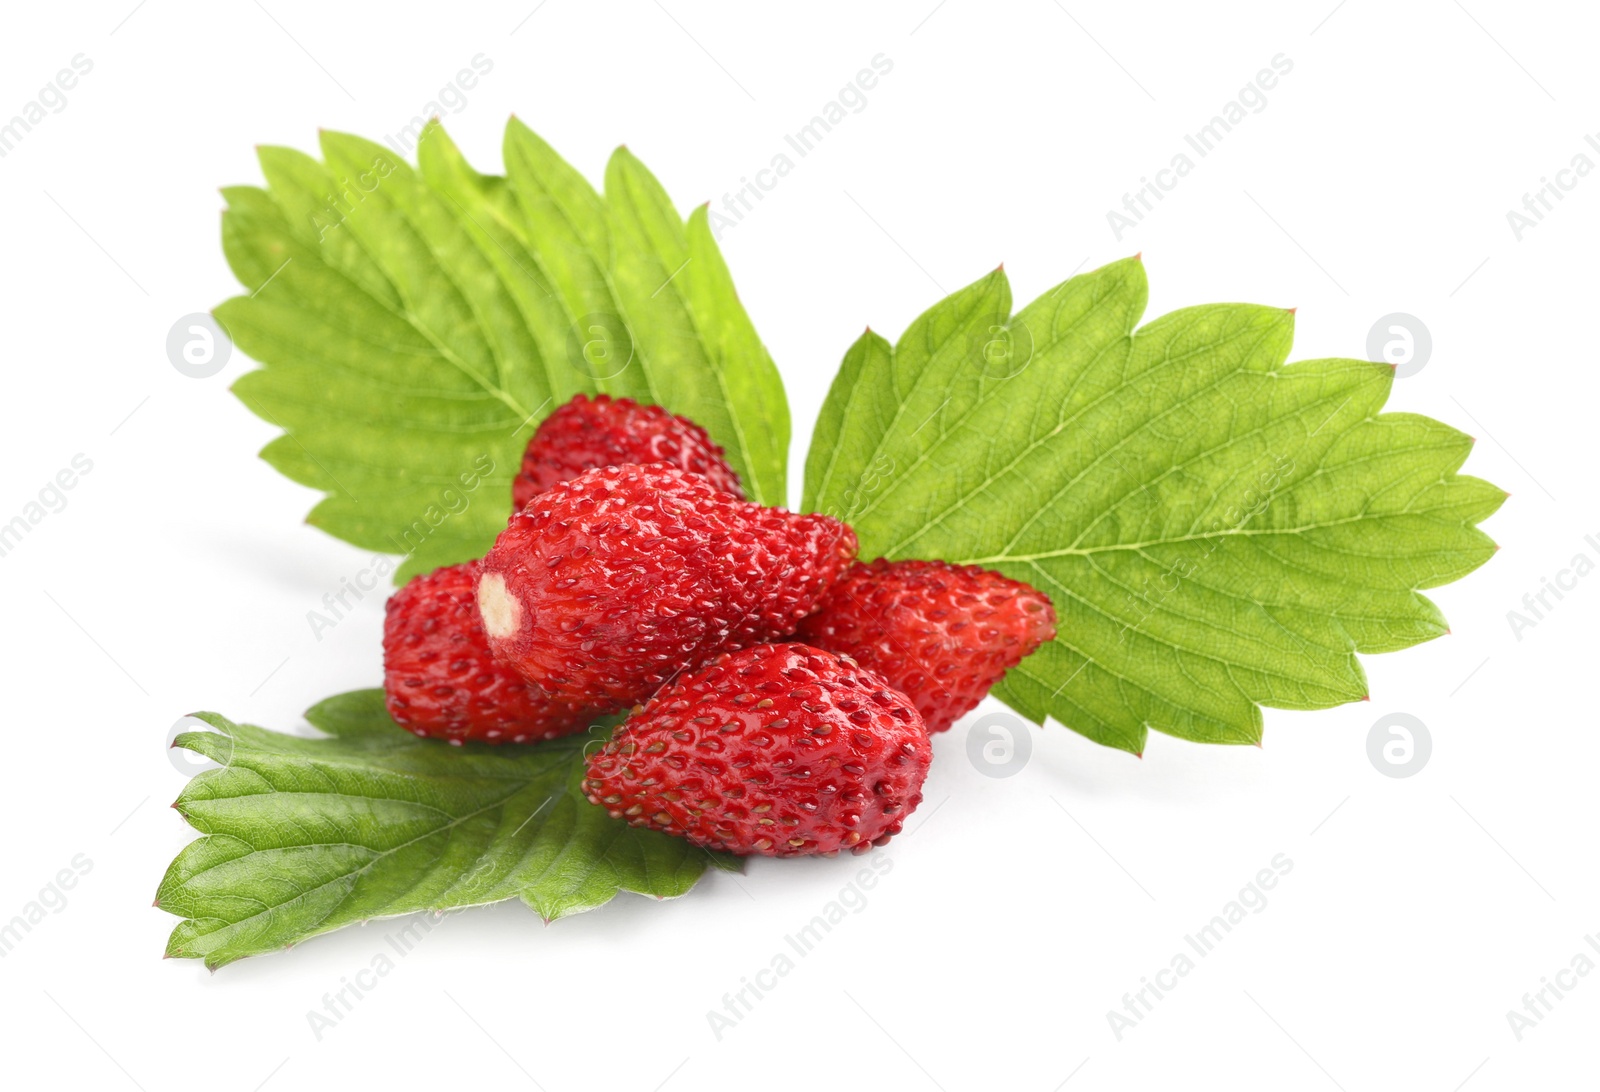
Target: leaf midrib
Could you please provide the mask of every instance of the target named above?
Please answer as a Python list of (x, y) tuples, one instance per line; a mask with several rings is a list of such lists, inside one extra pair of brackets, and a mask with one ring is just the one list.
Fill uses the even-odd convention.
[[(351, 230), (350, 238), (395, 291), (403, 306), (398, 311), (386, 301), (379, 298), (342, 268), (326, 261), (320, 248), (307, 251), (323, 268), (335, 274), (378, 308), (405, 323), (424, 336), (438, 354), (475, 383), (487, 394), (502, 402), (523, 420), (528, 414), (509, 393), (489, 383), (462, 360), (419, 320), (381, 263), (376, 259), (360, 235)], [(396, 205), (413, 236), (419, 239), (433, 257), (440, 272), (464, 298), (476, 317), (477, 312), (471, 300), (466, 297), (460, 286), (438, 260), (438, 256), (431, 243), (418, 231), (408, 211)], [(287, 224), (287, 210), (273, 198), (281, 219)], [(432, 187), (418, 174), (415, 181), (432, 191)], [(490, 353), (495, 354), (491, 344)]]
[[(1115, 293), (1107, 292), (1098, 299), (1075, 320), (1058, 331), (1052, 320), (1052, 337), (1046, 345), (1037, 348), (1035, 352), (1046, 353), (1060, 345), (1092, 318), (1097, 317), (1105, 305), (1116, 298)], [(999, 476), (991, 475), (976, 490), (970, 490), (942, 512), (923, 528), (892, 545), (885, 553), (893, 557), (899, 549), (962, 507)], [(996, 393), (1004, 389), (1004, 380), (989, 385), (987, 393), (981, 383), (976, 398), (941, 435), (941, 439), (986, 407)], [(926, 446), (903, 475), (898, 475), (898, 481), (903, 482), (932, 457), (940, 445), (937, 441)], [(1121, 341), (1120, 337), (1111, 340), (1087, 363), (1074, 381), (1074, 385), (1096, 365), (1105, 353)], [(862, 519), (898, 487), (893, 483), (867, 507), (851, 516), (855, 519)], [(1021, 312), (1008, 318), (1005, 327), (1009, 334)], [(1003, 475), (1020, 461), (1020, 455), (999, 472)], [(880, 451), (893, 424), (874, 449), (874, 454)], [(898, 349), (892, 345), (890, 351), (892, 364)], [(1051, 437), (1062, 429), (1064, 424), (1050, 431)], [(852, 386), (851, 397), (862, 384), (858, 383)]]
[[(452, 831), (462, 824), (505, 804), (529, 786), (530, 779), (521, 783), (516, 790), (497, 800), (473, 811), (454, 817), (450, 821), (387, 849), (374, 851), (372, 858), (359, 867), (330, 878), (312, 887), (299, 891), (295, 896), (280, 903), (264, 904), (264, 909), (227, 923), (221, 930), (216, 930), (203, 935), (211, 936), (218, 932), (229, 932), (246, 923), (275, 910), (291, 906), (328, 887), (349, 881), (352, 890), (361, 876), (391, 855), (428, 838)], [(250, 853), (208, 866), (185, 877), (184, 885), (213, 869), (245, 860), (259, 853), (273, 852), (273, 849), (261, 849), (235, 834), (208, 834), (204, 838), (222, 837), (236, 840), (250, 846)], [(322, 928), (348, 901), (348, 893), (334, 904), (301, 934), (302, 940), (326, 931)], [(288, 848), (309, 849), (353, 844), (352, 843), (307, 843), (309, 844)], [(274, 789), (272, 794), (249, 794), (259, 796), (268, 796), (281, 793), (294, 794), (301, 790)], [(393, 907), (397, 899), (391, 898), (383, 903), (377, 916), (383, 916), (380, 911)], [(435, 862), (422, 872), (418, 882), (437, 867), (437, 856)], [(409, 913), (415, 911), (403, 910), (395, 914)], [(536, 836), (538, 827), (530, 838)]]

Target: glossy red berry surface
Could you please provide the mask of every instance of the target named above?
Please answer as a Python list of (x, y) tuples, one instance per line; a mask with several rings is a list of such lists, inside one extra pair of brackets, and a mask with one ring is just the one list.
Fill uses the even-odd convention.
[(386, 706), (394, 721), (420, 736), (446, 739), (452, 742), (530, 743), (584, 730), (592, 721), (582, 706), (552, 698), (492, 655), (475, 601), (479, 561), (443, 568), (412, 580), (390, 598), (387, 605), (383, 638)]
[(514, 506), (518, 510), (538, 494), (589, 469), (615, 465), (661, 463), (704, 476), (719, 490), (744, 498), (739, 479), (724, 457), (724, 452), (698, 424), (655, 405), (641, 405), (631, 399), (579, 394), (546, 417), (529, 441), (513, 489)]
[(590, 470), (541, 494), (514, 515), (485, 559), (478, 591), (479, 607), (495, 654), (551, 693), (588, 707), (624, 708), (650, 696), (667, 679), (724, 651), (785, 637), (811, 611), (854, 558), (857, 540), (848, 526), (825, 516), (795, 514), (746, 502), (712, 487), (704, 477), (664, 466), (631, 465)]
[(1055, 613), (1048, 597), (1030, 586), (977, 566), (956, 566), (940, 561), (877, 561), (855, 565), (838, 581), (818, 611), (800, 623), (795, 638), (850, 656), (879, 673), (915, 703), (930, 732), (943, 731), (974, 707), (1004, 674), (1055, 634)]
[(797, 643), (758, 646), (725, 654), (671, 682), (626, 720), (606, 746), (589, 757), (584, 788), (588, 799), (628, 822), (678, 835), (697, 845), (736, 853), (786, 857), (862, 850), (887, 842), (919, 803), (932, 749), (918, 713), (904, 695), (848, 658)]

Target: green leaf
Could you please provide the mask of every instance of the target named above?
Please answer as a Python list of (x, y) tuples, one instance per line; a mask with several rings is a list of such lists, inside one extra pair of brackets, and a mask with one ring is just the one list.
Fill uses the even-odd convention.
[(178, 735), (176, 745), (223, 764), (193, 777), (173, 806), (204, 835), (176, 856), (160, 885), (155, 905), (185, 919), (172, 931), (167, 956), (201, 958), (212, 968), (370, 919), (520, 899), (548, 920), (600, 906), (624, 890), (666, 898), (687, 893), (708, 865), (737, 869), (737, 861), (658, 832), (632, 827), (587, 802), (580, 790), (587, 734), (530, 746), (449, 745), (411, 736), (386, 714), (382, 690), (365, 690), (330, 698), (306, 713), (308, 721), (330, 737), (312, 740), (237, 724), (215, 714), (197, 714), (216, 730)]
[(1484, 562), (1496, 547), (1477, 527), (1507, 496), (1491, 484), (1457, 473), (1473, 443), (1466, 435), (1424, 416), (1380, 412), (1389, 393), (1393, 369), (1359, 360), (1327, 359), (1288, 364), (1293, 312), (1240, 304), (1187, 308), (1136, 328), (1147, 300), (1144, 267), (1132, 258), (1067, 281), (1012, 316), (1009, 284), (1000, 269), (944, 300), (914, 321), (895, 346), (869, 331), (850, 349), (822, 410), (806, 469), (805, 506), (852, 522), (867, 556), (940, 558), (998, 569), (1051, 595), (1059, 616), (1059, 636), (1006, 676), (996, 694), (1039, 724), (1048, 716), (1101, 743), (1141, 753), (1150, 728), (1193, 741), (1259, 743), (1262, 706), (1313, 710), (1367, 697), (1367, 683), (1356, 653), (1397, 650), (1447, 632), (1442, 614), (1419, 590), (1456, 580)]
[(240, 349), (263, 364), (233, 388), (247, 407), (285, 433), (262, 450), (263, 458), (291, 479), (326, 493), (308, 521), (362, 548), (407, 555), (395, 579), (484, 554), (510, 511), (510, 483), (529, 435), (546, 414), (581, 390), (659, 403), (698, 422), (725, 448), (753, 500), (785, 504), (789, 418), (781, 380), (739, 300), (701, 207), (684, 222), (655, 178), (624, 148), (611, 158), (603, 197), (525, 126), (513, 119), (505, 135), (506, 177), (477, 173), (436, 123), (421, 138), (416, 169), (382, 145), (339, 133), (322, 134), (322, 161), (285, 148), (259, 150), (267, 188), (228, 187), (222, 239), (229, 264), (249, 293), (224, 302), (215, 313)]

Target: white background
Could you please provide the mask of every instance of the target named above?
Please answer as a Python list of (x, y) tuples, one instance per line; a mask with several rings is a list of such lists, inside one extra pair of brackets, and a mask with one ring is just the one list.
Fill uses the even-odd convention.
[[(1587, 176), (1520, 242), (1505, 216), (1600, 133), (1592, 11), (1499, 0), (1135, 5), (1062, 0), (722, 5), (689, 0), (425, 5), (125, 0), (108, 4), (10, 6), (0, 38), (0, 119), (82, 52), (94, 69), (0, 164), (4, 343), (0, 522), (11, 519), (78, 453), (94, 468), (1, 564), (9, 757), (0, 770), (0, 921), (22, 910), (79, 853), (92, 869), (0, 963), (1, 1068), (9, 1078), (152, 1089), (525, 1086), (556, 1090), (814, 1087), (1083, 1090), (1163, 1087), (1489, 1089), (1592, 1086), (1600, 973), (1579, 982), (1520, 1042), (1506, 1017), (1600, 932), (1594, 841), (1600, 749), (1592, 688), (1600, 576), (1587, 577), (1519, 638), (1506, 616), (1600, 534), (1593, 484), (1595, 248), (1600, 176)], [(1372, 701), (1309, 715), (1267, 711), (1264, 748), (1211, 748), (1154, 735), (1142, 760), (1095, 746), (1057, 725), (1033, 733), (1033, 761), (1012, 779), (985, 778), (966, 760), (963, 725), (939, 740), (926, 802), (871, 897), (719, 1042), (705, 1016), (848, 883), (862, 861), (758, 862), (667, 904), (632, 896), (547, 928), (518, 903), (450, 916), (319, 1041), (305, 1015), (386, 947), (382, 922), (208, 973), (195, 962), (159, 958), (173, 918), (148, 906), (166, 863), (193, 834), (166, 806), (184, 784), (163, 747), (175, 718), (198, 707), (289, 730), (313, 700), (380, 680), (378, 598), (317, 641), (305, 615), (371, 558), (301, 523), (314, 498), (254, 457), (274, 432), (227, 393), (248, 359), (205, 381), (180, 376), (163, 351), (169, 327), (237, 292), (219, 249), (217, 186), (259, 182), (253, 144), (314, 148), (319, 125), (379, 138), (400, 128), (478, 53), (495, 66), (446, 124), (478, 167), (498, 170), (500, 130), (514, 111), (595, 180), (614, 145), (628, 142), (684, 209), (737, 188), (879, 53), (893, 72), (722, 241), (743, 295), (789, 386), (797, 463), (837, 359), (866, 322), (894, 337), (920, 310), (1004, 260), (1020, 304), (1074, 271), (1142, 250), (1152, 285), (1150, 316), (1193, 303), (1238, 300), (1299, 307), (1296, 357), (1361, 356), (1376, 318), (1406, 311), (1432, 330), (1431, 361), (1395, 386), (1390, 408), (1437, 415), (1479, 438), (1467, 468), (1514, 494), (1486, 528), (1504, 547), (1479, 573), (1435, 593), (1455, 632), (1415, 650), (1367, 659)], [(1142, 223), (1118, 240), (1105, 217), (1280, 53), (1294, 70)], [(1280, 852), (1294, 867), (1255, 913), (1119, 1041), (1106, 1018)], [(1434, 753), (1414, 777), (1383, 777), (1366, 756), (1374, 720), (1401, 711), (1426, 722)]]

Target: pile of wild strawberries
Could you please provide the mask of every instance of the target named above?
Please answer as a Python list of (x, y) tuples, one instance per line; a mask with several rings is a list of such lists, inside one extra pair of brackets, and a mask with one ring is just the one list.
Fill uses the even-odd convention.
[(580, 395), (550, 414), (530, 440), (513, 494), (516, 511), (486, 557), (415, 578), (388, 601), (384, 638), (386, 700), (391, 717), (415, 734), (451, 742), (529, 743), (587, 730), (597, 716), (631, 710), (608, 741), (588, 756), (584, 793), (613, 816), (735, 854), (828, 855), (885, 844), (918, 804), (931, 759), (930, 733), (946, 730), (1011, 668), (1054, 634), (1055, 614), (1046, 595), (994, 572), (937, 561), (857, 562), (857, 538), (849, 526), (825, 515), (802, 515), (745, 501), (738, 477), (702, 428), (653, 405)]

